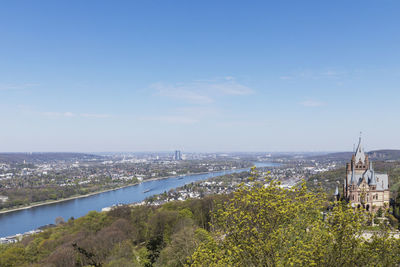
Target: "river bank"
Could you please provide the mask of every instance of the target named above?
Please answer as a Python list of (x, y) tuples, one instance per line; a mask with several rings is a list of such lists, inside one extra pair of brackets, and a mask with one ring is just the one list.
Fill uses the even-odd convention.
[[(29, 206), (32, 208), (26, 207), (20, 207), (6, 213), (0, 214), (0, 237), (5, 237), (27, 232), (33, 229), (37, 229), (44, 225), (53, 224), (56, 217), (61, 217), (67, 219), (72, 217), (79, 218), (86, 215), (93, 210), (99, 212), (105, 207), (109, 207), (116, 204), (128, 204), (140, 202), (147, 198), (185, 185), (191, 183), (231, 173), (237, 173), (250, 170), (248, 168), (240, 168), (221, 171), (209, 172), (186, 175), (181, 176), (177, 175), (166, 177), (156, 177), (137, 184), (127, 185), (119, 189), (115, 188), (102, 192), (95, 192), (85, 195), (56, 200), (57, 201), (48, 201), (44, 203), (36, 203)], [(259, 167), (274, 167), (279, 164), (257, 162), (253, 164)]]
[[(172, 178), (178, 178), (182, 176), (180, 176), (172, 175), (174, 176), (157, 177), (148, 179), (141, 182), (134, 183), (114, 188), (107, 189), (90, 193), (82, 195), (71, 196), (71, 197), (54, 200), (44, 201), (40, 202), (32, 203), (26, 206), (14, 208), (0, 210), (0, 214), (4, 214), (17, 211), (24, 210), (40, 206), (49, 205), (53, 204), (72, 200), (77, 199), (84, 198), (103, 193), (117, 190), (137, 185), (148, 182)], [(204, 172), (185, 174), (186, 175), (199, 175), (212, 173), (221, 172), (222, 171), (214, 171), (210, 172)], [(245, 171), (249, 168), (242, 168), (244, 169), (237, 169)], [(227, 170), (225, 171), (235, 170), (233, 167), (232, 169)]]

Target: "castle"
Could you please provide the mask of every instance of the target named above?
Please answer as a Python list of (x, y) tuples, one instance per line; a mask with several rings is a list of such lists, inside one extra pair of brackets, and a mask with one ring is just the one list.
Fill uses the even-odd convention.
[(368, 156), (364, 151), (360, 137), (358, 146), (352, 157), (351, 162), (346, 164), (346, 177), (344, 180), (344, 186), (343, 190), (345, 199), (351, 203), (352, 207), (364, 207), (367, 211), (376, 212), (379, 208), (386, 209), (389, 207), (389, 179), (387, 174), (376, 173), (373, 168), (372, 162), (369, 160)]

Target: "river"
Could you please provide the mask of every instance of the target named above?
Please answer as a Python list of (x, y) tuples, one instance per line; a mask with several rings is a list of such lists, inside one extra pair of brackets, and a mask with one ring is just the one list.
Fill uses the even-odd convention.
[[(56, 218), (60, 216), (67, 220), (71, 217), (77, 218), (83, 216), (92, 210), (101, 211), (102, 208), (111, 206), (118, 203), (127, 204), (135, 202), (140, 202), (150, 196), (162, 193), (171, 189), (175, 188), (197, 181), (204, 180), (221, 175), (245, 171), (250, 169), (240, 169), (202, 174), (198, 174), (188, 175), (144, 182), (136, 185), (97, 194), (86, 197), (74, 199), (56, 203), (44, 205), (2, 214), (0, 214), (0, 237), (9, 236), (39, 228), (41, 226), (54, 223)], [(274, 163), (254, 163), (258, 167), (269, 167), (279, 165)]]

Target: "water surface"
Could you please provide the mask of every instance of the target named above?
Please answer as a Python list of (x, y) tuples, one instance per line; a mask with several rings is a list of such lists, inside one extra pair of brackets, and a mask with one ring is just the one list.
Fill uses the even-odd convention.
[[(8, 236), (29, 231), (48, 224), (54, 223), (55, 219), (60, 216), (67, 220), (71, 217), (77, 218), (82, 216), (93, 210), (100, 211), (102, 208), (111, 206), (118, 203), (127, 204), (135, 202), (139, 202), (150, 196), (162, 193), (171, 189), (175, 188), (197, 181), (204, 180), (221, 175), (245, 171), (250, 169), (241, 169), (201, 174), (187, 175), (179, 177), (173, 177), (165, 179), (144, 182), (140, 184), (131, 186), (86, 197), (60, 202), (2, 214), (0, 214), (0, 237)], [(258, 167), (268, 167), (278, 165), (273, 163), (254, 163)]]

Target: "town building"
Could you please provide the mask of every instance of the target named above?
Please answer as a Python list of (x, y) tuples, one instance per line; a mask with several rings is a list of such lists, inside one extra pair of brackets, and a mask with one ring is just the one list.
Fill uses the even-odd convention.
[(182, 154), (180, 150), (176, 150), (173, 157), (174, 160), (178, 161), (182, 160)]
[(372, 162), (364, 151), (360, 137), (358, 146), (355, 152), (352, 156), (351, 162), (346, 164), (346, 177), (344, 180), (344, 198), (351, 203), (351, 207), (362, 207), (371, 212), (375, 212), (380, 208), (385, 209), (389, 208), (389, 202), (390, 198), (389, 189), (389, 178), (387, 174), (375, 172)]

